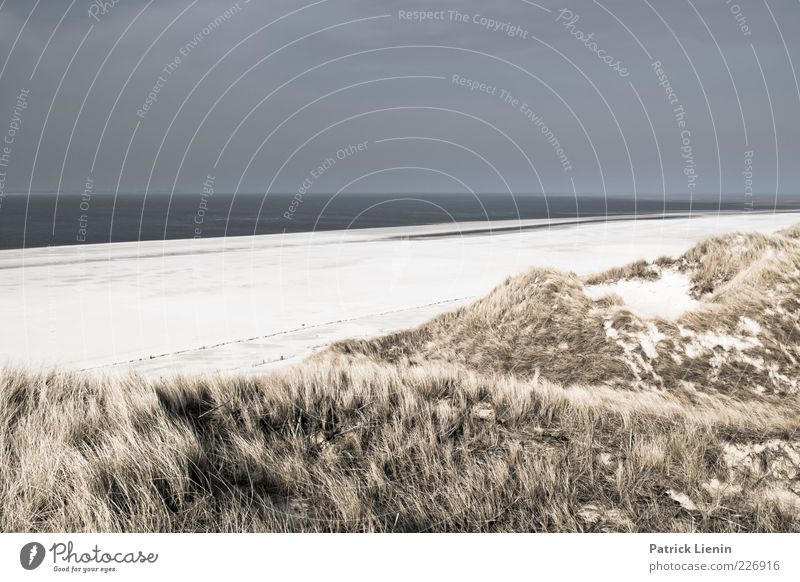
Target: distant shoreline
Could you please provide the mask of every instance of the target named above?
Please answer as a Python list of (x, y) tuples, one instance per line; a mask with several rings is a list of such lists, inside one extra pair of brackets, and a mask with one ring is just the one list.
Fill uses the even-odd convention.
[[(651, 214), (741, 213), (747, 211), (742, 201), (729, 197), (723, 202), (714, 197), (699, 197), (695, 200), (646, 196), (642, 197), (522, 194), (461, 194), (397, 195), (347, 193), (339, 195), (307, 194), (300, 199), (290, 194), (255, 195), (251, 194), (124, 194), (116, 195), (92, 192), (80, 194), (7, 195), (0, 210), (0, 250), (112, 243), (231, 237), (446, 224), (519, 220), (604, 219), (614, 216), (640, 217)], [(776, 209), (774, 196), (757, 198), (754, 210), (771, 212)], [(777, 210), (800, 210), (800, 200), (778, 200)]]
[[(344, 242), (433, 240), (437, 239), (509, 235), (534, 231), (628, 222), (632, 223), (683, 220), (689, 220), (796, 214), (800, 222), (800, 208), (774, 211), (758, 210), (746, 212), (731, 211), (626, 215), (622, 214), (594, 216), (566, 217), (414, 224), (404, 225), (273, 233), (254, 235), (248, 234), (201, 238), (160, 239), (93, 243), (40, 247), (0, 249), (0, 269), (9, 268), (8, 260), (25, 257), (27, 266), (41, 266), (49, 264), (36, 261), (40, 257), (58, 257), (58, 261), (51, 263), (62, 265), (67, 257), (82, 262), (92, 262), (95, 254), (98, 260), (107, 261), (111, 250), (116, 258), (137, 258), (174, 256), (188, 254), (217, 252), (221, 253), (255, 248), (262, 242), (280, 241), (280, 247), (315, 244), (318, 237), (323, 245), (326, 238), (344, 236)], [(69, 253), (62, 257), (61, 252)]]

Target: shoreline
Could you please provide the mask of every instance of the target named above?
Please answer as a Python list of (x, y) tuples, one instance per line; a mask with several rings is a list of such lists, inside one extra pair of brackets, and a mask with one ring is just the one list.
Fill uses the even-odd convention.
[(665, 213), (590, 215), (574, 217), (540, 218), (504, 220), (485, 220), (397, 226), (339, 229), (248, 235), (213, 236), (198, 238), (175, 238), (135, 241), (111, 242), (42, 246), (24, 248), (0, 249), (0, 271), (16, 260), (25, 260), (28, 266), (47, 264), (35, 262), (45, 256), (51, 258), (54, 254), (61, 257), (69, 253), (84, 261), (98, 255), (104, 261), (108, 256), (108, 251), (131, 251), (121, 256), (141, 258), (151, 256), (165, 256), (164, 247), (173, 247), (168, 255), (201, 251), (208, 252), (225, 252), (280, 240), (282, 244), (307, 244), (316, 238), (339, 238), (345, 233), (357, 241), (397, 239), (415, 239), (488, 234), (495, 235), (516, 233), (534, 229), (577, 227), (584, 225), (623, 222), (634, 223), (652, 221), (690, 220), (755, 216), (780, 216), (789, 214), (800, 215), (800, 209), (774, 210), (702, 212), (669, 212)]

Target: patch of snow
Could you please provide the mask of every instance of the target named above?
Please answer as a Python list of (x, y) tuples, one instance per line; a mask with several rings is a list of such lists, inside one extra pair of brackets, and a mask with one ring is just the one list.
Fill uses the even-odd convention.
[[(655, 325), (650, 324), (646, 330), (633, 334), (624, 334), (614, 328), (610, 318), (605, 318), (604, 327), (608, 338), (613, 340), (624, 352), (626, 362), (638, 381), (642, 381), (644, 376), (649, 376), (657, 381), (661, 380), (649, 360), (657, 358), (656, 344), (667, 337), (660, 333)], [(647, 359), (640, 354), (639, 349), (643, 352)]]
[[(712, 351), (716, 348), (721, 348), (726, 352), (734, 351), (739, 352), (739, 356), (744, 360), (744, 356), (740, 352), (763, 345), (756, 337), (740, 337), (727, 334), (721, 332), (709, 331), (700, 334), (682, 327), (679, 327), (680, 337), (691, 340), (684, 345), (684, 351), (689, 358), (696, 358), (705, 352)], [(724, 358), (718, 358), (719, 363), (724, 362)], [(752, 363), (756, 365), (756, 359)], [(754, 321), (752, 324), (757, 325)]]
[(768, 473), (777, 478), (789, 480), (797, 479), (800, 474), (800, 443), (787, 441), (779, 439), (771, 439), (761, 443), (739, 444), (725, 444), (723, 452), (723, 459), (729, 468), (739, 470), (748, 470), (758, 474)]
[(772, 363), (768, 369), (770, 379), (776, 384), (784, 387), (788, 387), (791, 392), (797, 391), (800, 384), (796, 378), (791, 378), (781, 373), (778, 364)]
[(610, 453), (603, 452), (598, 454), (596, 458), (598, 463), (599, 464), (604, 467), (613, 467), (616, 463), (613, 457)]
[(794, 513), (800, 513), (800, 496), (790, 490), (784, 489), (771, 489), (764, 492), (764, 497), (777, 503), (785, 511), (790, 511)]
[(677, 491), (673, 489), (669, 489), (667, 493), (669, 497), (681, 505), (685, 509), (688, 511), (698, 511), (699, 509), (697, 505), (691, 499), (687, 494)]
[(761, 326), (755, 321), (747, 317), (740, 317), (740, 328), (744, 331), (750, 335), (758, 335), (761, 330)]
[(604, 320), (604, 326), (605, 332), (607, 337), (613, 339), (617, 338), (619, 336), (619, 332), (613, 327), (613, 322), (609, 319)]
[(667, 338), (667, 336), (660, 332), (656, 326), (652, 323), (648, 322), (646, 331), (638, 333), (637, 336), (642, 349), (649, 359), (654, 359), (658, 357), (657, 350), (657, 344), (661, 341)]
[(473, 406), (472, 413), (474, 417), (480, 420), (489, 421), (494, 421), (496, 417), (496, 413), (494, 409), (491, 405), (484, 403), (480, 403)]
[(737, 485), (722, 482), (718, 479), (715, 478), (706, 483), (702, 484), (702, 486), (709, 494), (720, 497), (728, 495), (735, 495), (742, 492), (742, 488)]
[(753, 357), (743, 354), (739, 356), (739, 357), (742, 362), (746, 363), (759, 370), (763, 370), (765, 365), (763, 357)]
[(642, 280), (622, 280), (612, 283), (586, 286), (583, 291), (594, 301), (611, 294), (619, 296), (629, 310), (640, 317), (647, 319), (651, 318), (676, 319), (685, 313), (698, 307), (702, 304), (690, 296), (691, 283), (688, 276), (675, 270), (670, 269), (662, 272), (660, 278), (652, 281)]
[(692, 359), (699, 357), (701, 355), (702, 351), (697, 343), (693, 342), (686, 345), (685, 349), (686, 356)]
[(734, 350), (743, 351), (761, 345), (760, 341), (754, 338), (744, 338), (728, 335), (715, 333), (710, 331), (698, 336), (698, 340), (702, 346), (708, 349), (713, 349), (717, 347), (721, 347), (726, 351)]

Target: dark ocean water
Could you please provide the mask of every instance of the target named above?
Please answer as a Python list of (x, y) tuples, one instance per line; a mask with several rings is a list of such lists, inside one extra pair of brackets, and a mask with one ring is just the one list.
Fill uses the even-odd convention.
[[(590, 217), (675, 212), (745, 212), (744, 204), (740, 201), (719, 204), (718, 200), (679, 200), (616, 198), (559, 196), (525, 195), (492, 195), (434, 194), (422, 196), (347, 194), (334, 197), (326, 195), (306, 195), (299, 204), (291, 194), (249, 195), (232, 195), (216, 193), (209, 197), (200, 195), (128, 194), (121, 195), (95, 194), (88, 200), (74, 194), (5, 195), (0, 201), (0, 249), (5, 249), (115, 242), (214, 237), (379, 227), (402, 226), (469, 221), (550, 218)], [(755, 210), (772, 210), (775, 206), (773, 198), (756, 201)], [(800, 208), (797, 202), (778, 203), (778, 209)]]

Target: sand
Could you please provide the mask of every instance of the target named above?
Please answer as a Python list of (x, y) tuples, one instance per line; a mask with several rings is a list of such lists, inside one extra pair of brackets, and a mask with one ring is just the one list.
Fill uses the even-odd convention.
[[(76, 246), (0, 252), (0, 364), (39, 368), (55, 366), (71, 369), (132, 370), (148, 375), (229, 371), (256, 373), (300, 360), (318, 347), (346, 337), (367, 337), (421, 324), (429, 318), (487, 293), (508, 276), (535, 266), (550, 266), (584, 275), (642, 258), (652, 260), (662, 255), (677, 256), (708, 235), (739, 230), (769, 232), (800, 222), (800, 213), (755, 213), (661, 219), (614, 219), (597, 222), (517, 221), (501, 223), (476, 223), (215, 239)], [(646, 292), (645, 308), (658, 299)]]

